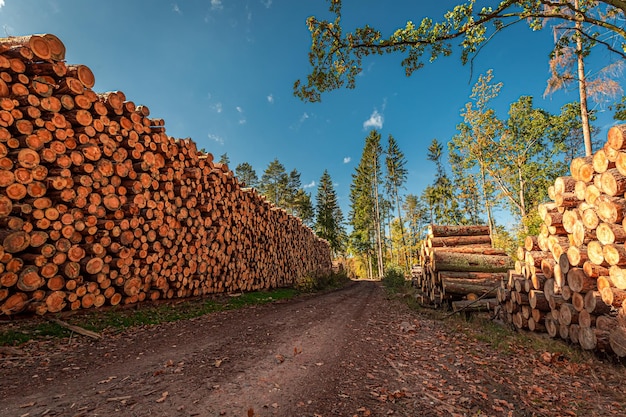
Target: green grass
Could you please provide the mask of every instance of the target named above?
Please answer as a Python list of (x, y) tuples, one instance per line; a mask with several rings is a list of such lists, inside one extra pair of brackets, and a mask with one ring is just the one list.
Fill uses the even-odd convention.
[[(254, 305), (260, 305), (296, 297), (304, 293), (293, 288), (280, 288), (266, 291), (247, 292), (233, 295), (217, 295), (210, 298), (187, 300), (182, 299), (164, 303), (148, 303), (144, 305), (138, 304), (131, 307), (113, 307), (101, 310), (89, 310), (67, 317), (62, 316), (62, 320), (74, 325), (96, 332), (121, 332), (126, 329), (137, 326), (153, 325), (190, 319), (219, 311), (238, 309)], [(42, 317), (35, 317), (27, 319), (19, 319), (9, 322), (0, 322), (0, 346), (18, 346), (34, 339), (59, 338), (71, 336), (71, 331)], [(314, 291), (321, 291), (341, 287), (347, 281), (338, 276), (332, 275), (328, 277), (317, 278)]]

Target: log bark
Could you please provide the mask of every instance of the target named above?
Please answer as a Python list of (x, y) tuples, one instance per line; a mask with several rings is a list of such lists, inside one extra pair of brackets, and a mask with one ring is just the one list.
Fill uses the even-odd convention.
[(505, 272), (513, 267), (513, 262), (511, 258), (506, 256), (471, 254), (465, 254), (452, 252), (438, 251), (434, 253), (432, 261), (432, 267), (437, 270), (479, 272)]

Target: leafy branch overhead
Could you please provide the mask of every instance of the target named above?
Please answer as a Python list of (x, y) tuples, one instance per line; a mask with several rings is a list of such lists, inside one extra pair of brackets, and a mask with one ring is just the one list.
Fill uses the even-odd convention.
[[(547, 22), (560, 22), (581, 23), (593, 27), (596, 31), (581, 34), (603, 45), (612, 52), (626, 59), (626, 27), (622, 24), (626, 13), (626, 1), (618, 0), (593, 1), (580, 0), (576, 3), (566, 0), (503, 0), (495, 8), (487, 7), (477, 8), (473, 0), (458, 5), (445, 13), (442, 20), (437, 23), (427, 16), (417, 25), (410, 20), (387, 37), (378, 30), (368, 25), (357, 28), (352, 32), (344, 33), (342, 26), (342, 0), (330, 0), (329, 10), (335, 16), (332, 21), (319, 19), (313, 16), (307, 18), (307, 25), (312, 37), (312, 44), (309, 56), (311, 70), (304, 82), (297, 80), (294, 84), (294, 94), (304, 101), (316, 102), (321, 100), (322, 93), (345, 87), (351, 89), (355, 87), (356, 77), (361, 71), (363, 57), (399, 52), (405, 56), (401, 63), (407, 76), (411, 75), (428, 61), (432, 62), (441, 56), (448, 56), (453, 53), (456, 41), (461, 51), (461, 61), (465, 64), (497, 33), (517, 23), (526, 22), (532, 30), (540, 30)], [(618, 46), (602, 41), (607, 33), (619, 42)]]

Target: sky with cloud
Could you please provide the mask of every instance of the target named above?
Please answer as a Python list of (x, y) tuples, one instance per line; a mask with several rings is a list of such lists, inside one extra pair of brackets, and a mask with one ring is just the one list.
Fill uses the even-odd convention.
[[(238, 163), (249, 162), (259, 175), (275, 157), (289, 170), (298, 169), (303, 183), (314, 196), (321, 173), (327, 168), (335, 184), (343, 210), (347, 215), (351, 177), (362, 153), (365, 138), (372, 128), (380, 131), (384, 148), (389, 135), (393, 135), (406, 156), (409, 177), (405, 192), (418, 194), (434, 180), (435, 165), (426, 159), (427, 148), (434, 137), (445, 143), (455, 134), (461, 112), (479, 75), (492, 68), (496, 80), (504, 83), (500, 96), (494, 103), (499, 116), (504, 118), (510, 104), (522, 95), (533, 95), (536, 106), (556, 113), (565, 102), (576, 100), (576, 91), (565, 92), (544, 98), (543, 94), (548, 76), (548, 55), (552, 41), (549, 29), (536, 33), (521, 24), (493, 39), (470, 66), (460, 66), (458, 55), (428, 64), (408, 79), (404, 74), (400, 56), (378, 56), (366, 58), (355, 89), (337, 91), (324, 95), (321, 103), (303, 103), (293, 96), (292, 87), (295, 79), (305, 79), (309, 71), (308, 56), (311, 39), (305, 22), (308, 16), (328, 17), (328, 0), (166, 0), (142, 1), (115, 0), (99, 1), (69, 0), (0, 0), (0, 20), (5, 34), (15, 36), (36, 33), (54, 33), (66, 44), (68, 64), (86, 64), (95, 73), (97, 92), (122, 90), (130, 101), (148, 106), (153, 117), (164, 118), (168, 135), (181, 138), (189, 137), (217, 158), (227, 152), (233, 169)], [(422, 2), (358, 0), (344, 0), (344, 24), (350, 28), (367, 23), (389, 33), (410, 19), (418, 23), (425, 15), (438, 19), (459, 1)], [(604, 136), (612, 120), (600, 109), (599, 125)]]

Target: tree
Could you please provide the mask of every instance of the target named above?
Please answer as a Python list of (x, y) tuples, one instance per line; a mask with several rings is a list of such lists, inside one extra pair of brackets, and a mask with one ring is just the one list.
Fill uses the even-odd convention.
[(312, 227), (315, 215), (315, 211), (312, 202), (310, 194), (300, 188), (296, 192), (292, 200), (292, 207), (293, 214), (301, 219), (306, 226)]
[(380, 208), (380, 197), (379, 189), (382, 179), (380, 160), (382, 149), (380, 145), (380, 134), (375, 130), (371, 130), (365, 140), (365, 144), (359, 164), (356, 168), (356, 172), (352, 176), (353, 180), (350, 190), (350, 196), (351, 210), (349, 216), (349, 221), (353, 228), (354, 247), (365, 249), (364, 253), (369, 257), (375, 252), (377, 261), (376, 270), (378, 276), (382, 276), (384, 269), (382, 234), (382, 222)]
[(406, 216), (407, 224), (407, 237), (409, 249), (409, 261), (412, 266), (414, 257), (417, 253), (419, 242), (425, 238), (425, 225), (429, 222), (428, 211), (422, 199), (413, 194), (408, 194), (405, 198), (403, 205), (403, 210)]
[[(553, 126), (556, 135), (564, 135), (564, 157), (563, 162), (568, 166), (574, 157), (585, 156), (584, 138), (581, 119), (580, 106), (578, 102), (570, 102), (562, 106), (560, 110), (560, 114), (554, 117), (553, 122)], [(592, 149), (596, 149), (602, 145), (602, 140), (597, 135), (598, 128), (592, 124), (596, 119), (595, 111), (590, 111), (588, 116), (592, 142)]]
[(493, 188), (488, 175), (488, 167), (494, 157), (493, 153), (498, 151), (491, 146), (500, 135), (503, 129), (503, 123), (497, 118), (494, 110), (488, 107), (489, 102), (499, 95), (503, 83), (492, 83), (493, 77), (492, 69), (484, 75), (480, 75), (472, 90), (471, 101), (467, 103), (464, 110), (461, 114), (465, 121), (457, 126), (459, 133), (452, 138), (448, 145), (453, 168), (457, 177), (463, 178), (465, 173), (471, 175), (473, 169), (477, 167), (476, 181), (481, 191), (481, 198), (487, 218), (487, 222), (491, 235), (495, 230), (493, 211)]
[(554, 183), (555, 178), (566, 173), (567, 166), (555, 158), (564, 151), (563, 136), (553, 136), (552, 126), (555, 119), (552, 115), (541, 109), (533, 108), (533, 98), (529, 96), (523, 96), (516, 102), (511, 104), (504, 132), (499, 139), (498, 143), (492, 146), (497, 149), (493, 163), (488, 169), (500, 192), (510, 204), (511, 211), (523, 220), (527, 217), (530, 208), (536, 207), (539, 203), (547, 198), (547, 188)]
[(289, 177), (286, 172), (285, 168), (276, 157), (268, 166), (261, 178), (259, 185), (259, 189), (271, 202), (277, 206), (283, 206), (285, 194), (289, 183)]
[[(392, 135), (389, 135), (385, 161), (387, 170), (386, 181), (386, 188), (392, 200), (395, 204), (397, 212), (398, 224), (402, 245), (406, 248), (406, 241), (404, 231), (404, 224), (401, 209), (399, 190), (404, 186), (407, 179), (408, 171), (406, 168), (406, 159)], [(405, 261), (408, 267), (408, 258), (406, 253), (404, 253)]]
[(620, 102), (615, 103), (612, 107), (611, 105), (611, 110), (615, 109), (615, 113), (613, 117), (615, 120), (619, 120), (622, 121), (626, 120), (626, 96), (623, 96)]
[(435, 163), (437, 168), (436, 176), (433, 184), (427, 187), (423, 192), (422, 197), (427, 203), (430, 209), (430, 213), (431, 223), (452, 224), (458, 224), (462, 223), (461, 219), (462, 217), (458, 209), (458, 203), (454, 193), (453, 185), (445, 170), (443, 163), (443, 146), (437, 139), (433, 139), (430, 146), (428, 148), (427, 159)]
[[(475, 8), (475, 0), (468, 0), (445, 13), (442, 21), (436, 23), (430, 18), (425, 18), (417, 25), (410, 21), (385, 38), (380, 31), (368, 25), (356, 29), (352, 32), (344, 33), (342, 26), (342, 0), (330, 0), (329, 10), (335, 16), (332, 21), (318, 19), (314, 16), (307, 18), (307, 27), (311, 33), (312, 43), (309, 58), (311, 69), (304, 83), (298, 79), (294, 84), (294, 94), (305, 101), (320, 101), (322, 93), (345, 87), (354, 89), (358, 75), (362, 70), (363, 58), (370, 55), (396, 53), (404, 55), (402, 64), (408, 77), (424, 66), (425, 61), (432, 61), (441, 56), (449, 56), (454, 52), (451, 42), (458, 41), (461, 51), (461, 62), (464, 64), (471, 60), (494, 35), (513, 25), (526, 22), (533, 30), (541, 29), (546, 22), (579, 22), (593, 28), (593, 32), (580, 32), (581, 36), (592, 37), (594, 41), (621, 57), (626, 59), (626, 29), (622, 22), (626, 9), (626, 2), (622, 0), (609, 0), (601, 1), (581, 0), (577, 3), (564, 0), (547, 1), (503, 0), (495, 7)], [(620, 40), (620, 47), (613, 47), (611, 43), (604, 41), (607, 37)]]
[(622, 90), (618, 83), (611, 76), (618, 75), (623, 65), (621, 60), (600, 70), (594, 77), (590, 77), (586, 72), (585, 62), (597, 42), (595, 34), (590, 31), (590, 27), (584, 26), (582, 21), (576, 19), (576, 10), (588, 3), (583, 0), (574, 0), (572, 10), (564, 12), (571, 14), (574, 22), (573, 26), (568, 22), (562, 22), (554, 26), (555, 47), (550, 57), (550, 65), (551, 75), (544, 95), (550, 94), (567, 86), (573, 82), (577, 82), (579, 93), (579, 107), (584, 147), (586, 156), (591, 156), (593, 152), (592, 131), (590, 120), (590, 112), (588, 108), (588, 98), (598, 102), (600, 97), (614, 97)]
[(346, 234), (343, 224), (344, 220), (330, 174), (325, 169), (319, 181), (316, 198), (315, 221), (313, 228), (318, 236), (328, 241), (332, 252), (336, 255), (344, 250)]
[(226, 152), (220, 156), (220, 161), (219, 159), (218, 163), (223, 164), (229, 165), (228, 164), (230, 163), (230, 160)]
[(235, 174), (239, 181), (243, 182), (246, 186), (254, 188), (258, 186), (258, 181), (259, 183), (258, 177), (256, 173), (251, 164), (245, 162), (236, 166), (235, 170)]

